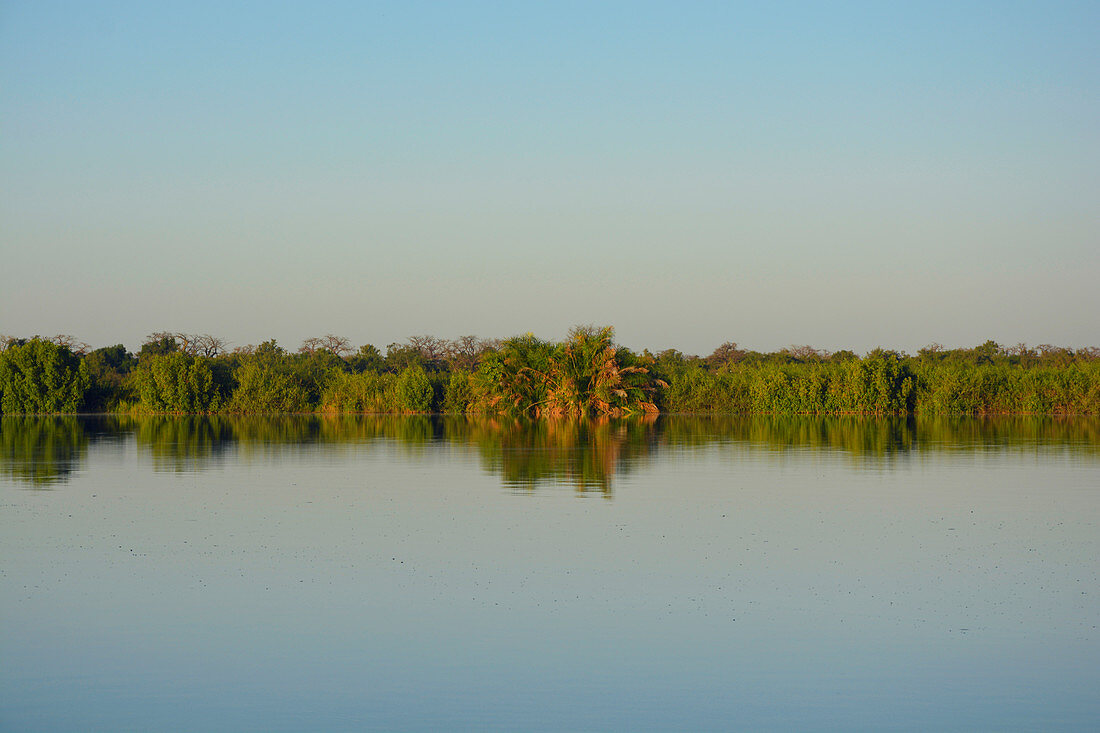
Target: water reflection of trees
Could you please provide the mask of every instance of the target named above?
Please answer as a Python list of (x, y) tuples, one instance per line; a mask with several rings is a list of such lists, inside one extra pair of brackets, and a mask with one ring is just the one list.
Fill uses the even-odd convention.
[(680, 447), (698, 447), (731, 443), (775, 451), (803, 449), (832, 451), (870, 459), (886, 459), (916, 451), (932, 452), (949, 451), (957, 452), (1046, 448), (1072, 448), (1076, 451), (1100, 456), (1100, 419), (1046, 416), (891, 418), (849, 416), (831, 417), (794, 416), (755, 417), (715, 416), (704, 418), (689, 416), (668, 416), (660, 420), (662, 444)]
[(200, 469), (209, 463), (222, 457), (235, 443), (236, 437), (232, 426), (225, 418), (201, 416), (152, 416), (142, 419), (130, 418), (121, 424), (130, 423), (137, 445), (148, 452), (156, 470), (185, 472)]
[(628, 419), (621, 419), (484, 421), (468, 421), (454, 424), (455, 437), (474, 446), (479, 452), (483, 465), (492, 472), (500, 475), (507, 487), (527, 492), (542, 483), (561, 483), (571, 485), (579, 493), (597, 492), (610, 497), (612, 477), (629, 471), (652, 453), (657, 443), (657, 420), (651, 416)]
[(671, 416), (664, 419), (662, 434), (665, 444), (678, 447), (698, 447), (731, 443), (770, 450), (805, 449), (838, 451), (857, 456), (887, 457), (913, 450), (917, 441), (913, 420), (904, 418), (827, 417), (802, 417), (796, 416), (756, 417), (716, 416), (704, 419), (686, 416)]
[(1100, 457), (1100, 419), (1022, 416), (999, 418), (921, 418), (673, 416), (628, 419), (528, 420), (422, 416), (284, 415), (280, 416), (20, 417), (0, 418), (0, 475), (40, 488), (68, 480), (85, 459), (90, 446), (133, 439), (140, 453), (150, 456), (155, 470), (198, 471), (234, 455), (276, 454), (329, 447), (368, 446), (383, 442), (415, 457), (446, 445), (472, 451), (488, 471), (499, 476), (507, 488), (527, 492), (541, 485), (567, 485), (582, 493), (611, 494), (613, 482), (664, 449), (735, 446), (752, 450), (819, 450), (878, 462), (917, 452), (954, 452), (1071, 449), (1077, 454)]
[(16, 417), (0, 417), (0, 473), (22, 483), (38, 488), (47, 488), (53, 484), (67, 481), (83, 460), (87, 449), (88, 437), (82, 421), (74, 417)]

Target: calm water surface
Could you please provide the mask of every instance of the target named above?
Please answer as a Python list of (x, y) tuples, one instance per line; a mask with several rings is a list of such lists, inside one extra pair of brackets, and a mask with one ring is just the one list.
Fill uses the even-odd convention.
[(420, 418), (265, 419), (0, 419), (0, 730), (272, 730), (1096, 730), (1100, 716), (1100, 422), (1033, 418), (1004, 420), (710, 419), (666, 418), (653, 422), (531, 424)]

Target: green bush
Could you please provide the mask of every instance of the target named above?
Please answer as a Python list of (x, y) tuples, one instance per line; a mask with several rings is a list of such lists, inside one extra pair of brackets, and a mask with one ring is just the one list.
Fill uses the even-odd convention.
[(124, 345), (118, 344), (113, 346), (96, 349), (85, 356), (84, 361), (90, 377), (90, 387), (87, 394), (87, 406), (92, 409), (103, 411), (114, 409), (124, 400), (135, 401), (137, 397), (132, 390), (128, 378), (137, 363), (137, 359), (127, 351)]
[(443, 412), (453, 414), (462, 414), (468, 412), (474, 399), (474, 393), (471, 372), (459, 369), (452, 372), (449, 378), (443, 400)]
[(320, 411), (328, 413), (391, 413), (403, 411), (403, 403), (397, 388), (397, 377), (392, 374), (367, 371), (360, 373), (334, 375), (329, 381), (321, 398)]
[(1100, 363), (1079, 361), (1065, 366), (1036, 366), (1028, 368), (1003, 364), (952, 362), (927, 363), (918, 367), (916, 410), (923, 414), (948, 415), (1031, 413), (1052, 414), (1100, 414)]
[(782, 363), (764, 360), (726, 364), (714, 373), (698, 366), (682, 370), (675, 375), (665, 393), (662, 405), (665, 411), (676, 413), (706, 412), (785, 415), (802, 414), (904, 414), (912, 410), (915, 402), (914, 376), (899, 356), (890, 352), (874, 352), (863, 360), (842, 360), (835, 362)]
[(310, 410), (307, 394), (295, 376), (276, 365), (254, 359), (245, 362), (233, 372), (237, 385), (226, 408), (230, 412), (246, 414), (267, 413), (295, 413)]
[(216, 411), (220, 407), (222, 400), (214, 382), (213, 375), (208, 359), (176, 351), (144, 357), (135, 373), (135, 379), (142, 409), (152, 412), (187, 413), (204, 413)]
[(90, 384), (89, 374), (83, 361), (66, 346), (61, 346), (45, 340), (35, 338), (23, 343), (14, 343), (0, 354), (0, 408), (6, 414), (50, 414), (78, 412), (84, 407)]
[(422, 413), (431, 412), (434, 393), (432, 384), (424, 370), (418, 365), (413, 365), (403, 371), (398, 378), (398, 392), (401, 398), (403, 410), (407, 412)]

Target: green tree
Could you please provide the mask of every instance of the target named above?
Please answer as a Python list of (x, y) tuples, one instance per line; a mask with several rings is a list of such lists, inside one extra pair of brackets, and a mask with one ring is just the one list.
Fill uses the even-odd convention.
[(741, 360), (744, 356), (746, 352), (738, 348), (737, 342), (725, 342), (716, 348), (706, 360), (707, 365), (712, 369), (716, 369)]
[(253, 357), (245, 360), (234, 372), (234, 377), (237, 383), (227, 407), (230, 412), (241, 413), (287, 413), (304, 412), (310, 407), (306, 391), (292, 373), (279, 363), (260, 357)]
[(862, 363), (866, 389), (866, 402), (862, 411), (882, 414), (902, 414), (913, 410), (916, 392), (914, 377), (897, 352), (880, 349), (876, 349), (868, 354)]
[(90, 382), (86, 364), (71, 349), (36, 337), (23, 343), (14, 342), (0, 354), (0, 406), (4, 413), (47, 413), (52, 414), (77, 412), (84, 407)]
[(179, 351), (179, 345), (174, 335), (166, 332), (159, 332), (150, 335), (140, 349), (138, 356), (139, 361), (142, 361), (149, 357), (168, 354)]
[(216, 411), (221, 403), (221, 397), (216, 387), (209, 361), (206, 357), (191, 356), (182, 352), (176, 351), (165, 354), (152, 355), (141, 362), (135, 373), (137, 387), (143, 408), (154, 412), (201, 413)]
[(308, 403), (312, 407), (319, 405), (325, 390), (332, 380), (349, 371), (349, 366), (342, 358), (326, 348), (321, 348), (310, 353), (302, 352), (287, 357), (286, 362), (290, 372), (305, 391)]
[(530, 414), (546, 401), (549, 382), (549, 374), (553, 357), (557, 347), (529, 333), (523, 336), (515, 337), (503, 341), (498, 349), (486, 351), (481, 355), (478, 368), (474, 376), (475, 402), (477, 411)]
[(453, 414), (461, 414), (467, 412), (474, 397), (471, 372), (461, 369), (456, 369), (450, 373), (443, 403), (443, 412)]
[(584, 416), (594, 414), (624, 414), (637, 411), (657, 412), (653, 396), (657, 386), (649, 375), (649, 370), (629, 350), (617, 348), (614, 343), (614, 330), (610, 327), (577, 327), (572, 329), (565, 343), (552, 354), (550, 368), (547, 376), (548, 388), (544, 411), (549, 415), (568, 416)]
[(973, 351), (975, 363), (979, 365), (984, 364), (993, 364), (995, 360), (1001, 353), (1001, 348), (999, 344), (992, 340), (988, 340), (981, 345), (974, 348)]
[(398, 390), (404, 404), (405, 410), (411, 412), (431, 412), (434, 393), (432, 383), (423, 369), (418, 364), (408, 368), (398, 376)]
[(357, 353), (349, 359), (349, 365), (352, 371), (356, 373), (371, 372), (380, 373), (385, 366), (385, 361), (379, 350), (374, 346), (370, 344), (366, 344), (361, 346)]
[(87, 397), (88, 403), (93, 409), (106, 410), (124, 399), (136, 399), (127, 385), (127, 378), (137, 364), (137, 359), (127, 351), (123, 344), (93, 350), (84, 359), (91, 381), (91, 386)]
[(426, 366), (425, 360), (420, 350), (413, 345), (392, 343), (388, 346), (384, 364), (385, 370), (398, 375), (411, 367), (416, 366), (422, 369)]

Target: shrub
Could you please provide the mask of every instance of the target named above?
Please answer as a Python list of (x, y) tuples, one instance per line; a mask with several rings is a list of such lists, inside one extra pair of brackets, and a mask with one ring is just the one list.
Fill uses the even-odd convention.
[(303, 412), (310, 409), (307, 394), (295, 376), (273, 364), (269, 364), (253, 359), (242, 364), (234, 373), (237, 384), (227, 407), (228, 411), (238, 413), (258, 413)]
[(389, 413), (403, 411), (402, 402), (397, 389), (397, 377), (389, 373), (368, 372), (334, 375), (326, 387), (321, 399), (320, 410), (327, 413)]
[(142, 407), (148, 412), (201, 413), (216, 411), (221, 403), (221, 398), (215, 385), (208, 359), (177, 352), (147, 356), (140, 364), (135, 373), (136, 384)]
[(83, 408), (90, 385), (90, 380), (85, 363), (68, 347), (36, 338), (24, 343), (14, 343), (0, 354), (0, 407), (4, 413), (67, 413), (76, 412)]
[(422, 413), (431, 411), (434, 392), (432, 384), (424, 370), (418, 365), (413, 365), (403, 371), (398, 378), (398, 392), (401, 398), (403, 410), (407, 412), (417, 412)]
[(454, 414), (466, 413), (474, 399), (474, 393), (471, 372), (459, 369), (451, 373), (443, 399), (443, 412)]

